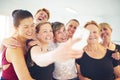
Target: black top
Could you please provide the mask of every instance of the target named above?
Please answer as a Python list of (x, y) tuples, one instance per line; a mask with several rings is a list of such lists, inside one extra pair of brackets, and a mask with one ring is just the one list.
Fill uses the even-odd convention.
[[(115, 43), (116, 47), (115, 50), (117, 50), (120, 54), (120, 45), (116, 44)], [(119, 63), (120, 65), (120, 61), (119, 59)]]
[(76, 60), (76, 63), (80, 65), (80, 69), (83, 76), (86, 77), (87, 77), (93, 80), (114, 80), (113, 74), (114, 76), (113, 70), (114, 72), (113, 68), (118, 65), (119, 65), (118, 61), (112, 58), (111, 56), (113, 52), (114, 51), (107, 50), (106, 54), (103, 58), (99, 59), (92, 58), (88, 55), (87, 54), (85, 51), (82, 57), (82, 58)]
[(115, 49), (119, 50), (117, 51), (120, 52), (120, 45), (116, 44), (115, 43), (116, 47)]
[(26, 61), (28, 68), (28, 69), (33, 79), (34, 78), (36, 80), (52, 80), (53, 73), (52, 75), (54, 68), (54, 64), (51, 64), (45, 67), (41, 67), (36, 64), (32, 61), (30, 53), (31, 49), (33, 46), (29, 48), (27, 54), (26, 58), (27, 56)]

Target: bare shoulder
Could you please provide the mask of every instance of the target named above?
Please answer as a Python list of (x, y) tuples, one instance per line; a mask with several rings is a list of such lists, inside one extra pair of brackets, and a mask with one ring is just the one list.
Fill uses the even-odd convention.
[(18, 59), (16, 58), (20, 59), (18, 58), (24, 58), (24, 52), (22, 48), (21, 47), (17, 47), (15, 48), (7, 48), (6, 51), (6, 57), (7, 61), (11, 62), (13, 59)]
[(21, 47), (17, 47), (15, 48), (7, 48), (6, 51), (8, 53), (12, 55), (12, 54), (17, 53), (15, 54), (19, 53), (18, 54), (24, 51), (23, 50)]
[(35, 54), (41, 53), (41, 47), (39, 46), (33, 46), (31, 49), (31, 55), (32, 53)]

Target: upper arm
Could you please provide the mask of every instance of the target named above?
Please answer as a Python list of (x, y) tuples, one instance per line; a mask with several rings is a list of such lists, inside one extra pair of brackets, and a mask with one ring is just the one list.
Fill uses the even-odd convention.
[[(8, 48), (6, 52), (6, 59), (10, 62), (11, 62), (17, 75), (20, 80), (31, 80), (32, 79), (30, 75), (26, 64), (23, 50), (20, 48), (18, 47), (14, 49), (12, 48)], [(24, 70), (24, 74), (23, 72)]]
[(39, 46), (35, 46), (31, 48), (31, 51), (30, 55), (31, 53), (31, 58), (33, 62), (34, 62), (39, 66), (44, 67), (49, 65), (50, 64), (54, 62), (53, 55), (53, 53), (51, 52), (47, 52), (41, 51), (41, 47)]
[[(32, 47), (30, 53), (31, 51), (30, 56), (31, 54), (31, 58), (35, 63), (39, 63), (38, 62), (36, 62), (40, 60), (37, 58), (40, 58), (41, 53), (42, 55), (41, 51), (41, 47), (39, 46), (34, 46)], [(40, 57), (38, 57), (38, 56), (39, 56)]]
[(80, 64), (79, 66), (76, 62), (76, 65), (77, 73), (81, 73), (80, 70)]

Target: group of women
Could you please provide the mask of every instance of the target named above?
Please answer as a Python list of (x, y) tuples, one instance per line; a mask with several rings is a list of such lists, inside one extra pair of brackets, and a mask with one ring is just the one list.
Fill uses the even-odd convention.
[[(2, 68), (3, 66), (1, 80), (120, 80), (120, 76), (119, 57), (120, 46), (116, 44), (111, 41), (111, 36), (112, 30), (109, 24), (105, 23), (102, 23), (98, 25), (95, 21), (91, 21), (85, 24), (84, 28), (89, 30), (90, 34), (88, 40), (87, 39), (88, 44), (82, 49), (84, 50), (76, 50), (72, 49), (72, 46), (81, 39), (77, 39), (73, 40), (71, 39), (75, 31), (79, 25), (79, 21), (75, 19), (71, 19), (66, 25), (62, 24), (64, 23), (58, 22), (51, 23), (47, 21), (50, 17), (49, 12), (47, 9), (43, 8), (43, 9), (38, 10), (36, 14), (34, 20), (32, 15), (29, 11), (20, 9), (13, 11), (12, 15), (13, 17), (13, 24), (16, 31), (14, 35), (3, 42), (5, 47), (2, 50)], [(103, 41), (99, 43), (99, 39), (100, 35)], [(11, 45), (15, 47), (11, 47), (11, 46)], [(34, 22), (35, 19), (35, 24)], [(16, 42), (18, 43), (13, 43)]]

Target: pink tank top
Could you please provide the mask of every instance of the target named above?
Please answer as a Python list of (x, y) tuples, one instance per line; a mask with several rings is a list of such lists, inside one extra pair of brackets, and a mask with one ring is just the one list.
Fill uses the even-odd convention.
[(10, 65), (6, 70), (2, 70), (2, 78), (6, 80), (18, 80), (18, 78), (14, 70), (14, 68), (12, 64), (13, 63), (11, 63), (6, 60), (6, 55), (5, 57), (6, 53), (6, 49), (4, 49), (2, 53), (2, 66), (7, 64), (11, 64)]

